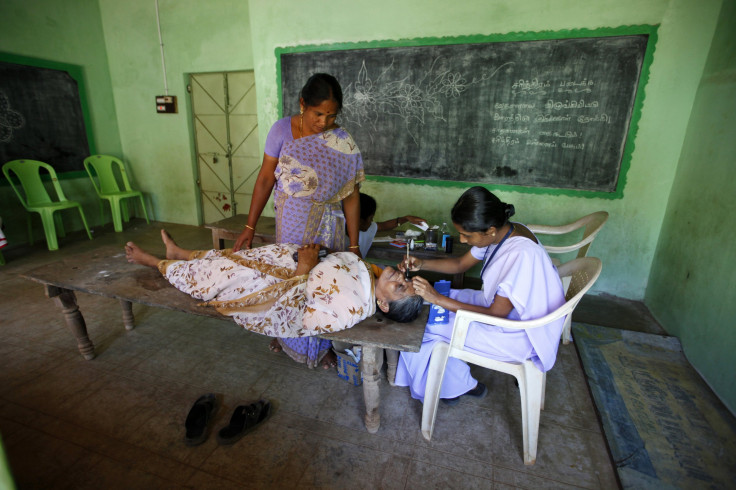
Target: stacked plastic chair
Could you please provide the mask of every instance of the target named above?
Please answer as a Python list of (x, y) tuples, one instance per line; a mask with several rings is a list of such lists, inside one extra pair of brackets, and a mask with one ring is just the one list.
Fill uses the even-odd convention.
[[(2, 168), (4, 174), (24, 207), (28, 212), (28, 229), (29, 243), (33, 243), (31, 213), (38, 213), (41, 218), (49, 250), (58, 250), (57, 231), (59, 236), (64, 237), (65, 232), (59, 211), (75, 208), (78, 210), (89, 239), (93, 239), (83, 211), (79, 202), (70, 200), (66, 198), (58, 181), (58, 177), (53, 167), (46, 163), (33, 160), (14, 160), (4, 164)], [(56, 195), (55, 201), (49, 194), (41, 178), (43, 171), (47, 172)]]
[[(84, 160), (84, 166), (94, 186), (96, 192), (100, 198), (100, 213), (103, 213), (102, 199), (109, 202), (115, 231), (120, 233), (123, 229), (123, 222), (129, 222), (129, 212), (126, 204), (123, 200), (131, 198), (139, 198), (147, 224), (149, 220), (143, 196), (141, 192), (132, 189), (123, 163), (120, 159), (107, 155), (92, 155)], [(116, 169), (119, 177), (116, 178)]]

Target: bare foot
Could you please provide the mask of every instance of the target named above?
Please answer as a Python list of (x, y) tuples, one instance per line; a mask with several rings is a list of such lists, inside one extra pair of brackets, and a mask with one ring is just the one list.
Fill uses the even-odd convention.
[(191, 251), (183, 249), (177, 245), (169, 233), (163, 228), (161, 231), (162, 242), (163, 241), (166, 247), (166, 258), (172, 260), (186, 260), (189, 258)]
[(160, 261), (160, 259), (144, 251), (132, 242), (128, 242), (125, 246), (126, 257), (128, 262), (151, 267), (156, 267)]
[(336, 367), (337, 363), (337, 359), (335, 353), (330, 350), (324, 356), (320, 361), (320, 365), (326, 370)]
[(269, 348), (272, 352), (277, 353), (282, 351), (282, 348), (278, 340), (279, 339), (273, 338), (269, 345)]

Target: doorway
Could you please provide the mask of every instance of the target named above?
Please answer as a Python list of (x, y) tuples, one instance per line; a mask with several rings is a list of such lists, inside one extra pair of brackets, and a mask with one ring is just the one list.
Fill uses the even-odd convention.
[(255, 80), (253, 71), (190, 74), (190, 94), (192, 106), (198, 175), (197, 181), (201, 203), (203, 223), (210, 223), (239, 214), (247, 214), (250, 203), (253, 186), (261, 164), (259, 145)]

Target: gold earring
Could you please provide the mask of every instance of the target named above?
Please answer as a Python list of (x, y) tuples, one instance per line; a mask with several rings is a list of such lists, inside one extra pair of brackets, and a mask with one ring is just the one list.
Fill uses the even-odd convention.
[(303, 114), (304, 111), (303, 108), (300, 108), (300, 114)]

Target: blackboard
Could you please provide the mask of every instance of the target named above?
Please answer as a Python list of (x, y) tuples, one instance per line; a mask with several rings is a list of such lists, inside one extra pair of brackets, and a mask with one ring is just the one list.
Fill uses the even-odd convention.
[(0, 165), (13, 159), (29, 159), (42, 161), (53, 166), (58, 173), (83, 170), (83, 161), (90, 153), (77, 82), (67, 71), (13, 63), (0, 62)]
[(315, 72), (330, 72), (340, 81), (344, 94), (344, 108), (337, 121), (351, 133), (362, 152), (368, 175), (609, 192), (616, 192), (649, 34), (630, 35), (518, 41), (379, 47), (359, 49), (288, 51), (279, 52), (283, 115), (298, 113), (298, 94), (306, 79)]

